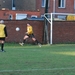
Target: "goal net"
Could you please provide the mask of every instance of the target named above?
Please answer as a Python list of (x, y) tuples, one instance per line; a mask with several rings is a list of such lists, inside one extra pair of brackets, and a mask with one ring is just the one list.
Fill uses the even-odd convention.
[(75, 14), (69, 13), (45, 13), (44, 15), (45, 19), (49, 22), (50, 26), (50, 44), (53, 44), (53, 35), (52, 37), (53, 31), (53, 21), (73, 21), (74, 20), (75, 22)]

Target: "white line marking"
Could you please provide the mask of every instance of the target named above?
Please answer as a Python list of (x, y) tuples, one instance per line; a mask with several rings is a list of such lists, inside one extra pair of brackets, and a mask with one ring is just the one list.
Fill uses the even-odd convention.
[(54, 70), (68, 70), (75, 69), (75, 67), (71, 67), (67, 68), (55, 68), (43, 69), (31, 69), (19, 70), (0, 70), (0, 72), (14, 72), (17, 71), (15, 72), (24, 71), (41, 71), (48, 70), (46, 71), (51, 70), (49, 71)]

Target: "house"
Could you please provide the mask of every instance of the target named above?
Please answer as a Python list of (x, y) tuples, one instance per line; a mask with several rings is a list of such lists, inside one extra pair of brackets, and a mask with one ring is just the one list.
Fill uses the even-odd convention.
[[(48, 5), (49, 3), (48, 8), (48, 12), (51, 13), (51, 12), (58, 13), (75, 13), (75, 0), (48, 0)], [(36, 8), (38, 10), (42, 13), (40, 14), (43, 15), (45, 10), (45, 6), (46, 0), (35, 0), (37, 1)]]
[(0, 9), (7, 8), (5, 9), (14, 10), (35, 10), (35, 8), (36, 0), (0, 0)]
[[(41, 14), (39, 15), (40, 17), (43, 17), (44, 14), (45, 13), (45, 4), (46, 4), (46, 0), (0, 0), (0, 9), (1, 10), (0, 13), (3, 13), (5, 19), (7, 19), (7, 17), (9, 17), (11, 19), (13, 18), (14, 19), (13, 16), (15, 16), (17, 12), (18, 13), (19, 12), (19, 13), (27, 14), (26, 11), (32, 12), (33, 14), (29, 14), (30, 16), (34, 15), (34, 16), (39, 16), (37, 14), (39, 12)], [(53, 12), (53, 13), (75, 13), (75, 0), (48, 0), (48, 11), (50, 13)], [(13, 15), (13, 13), (10, 13), (11, 11), (14, 11), (16, 13)], [(5, 11), (8, 10), (9, 14), (6, 14), (6, 12)], [(37, 12), (36, 14), (34, 12)], [(4, 14), (3, 12), (5, 12)], [(4, 11), (1, 11), (4, 10)], [(8, 15), (8, 16), (5, 15)], [(6, 18), (5, 17), (6, 16)], [(24, 12), (25, 11), (25, 12)], [(1, 15), (0, 15), (1, 16)], [(3, 16), (2, 16), (3, 17)], [(0, 19), (1, 19), (1, 18)]]
[(34, 11), (27, 11), (15, 10), (16, 11), (10, 10), (0, 10), (0, 19), (9, 20), (19, 20), (26, 19), (28, 17), (32, 18), (30, 17), (35, 16), (33, 17), (37, 16), (40, 17), (40, 12)]

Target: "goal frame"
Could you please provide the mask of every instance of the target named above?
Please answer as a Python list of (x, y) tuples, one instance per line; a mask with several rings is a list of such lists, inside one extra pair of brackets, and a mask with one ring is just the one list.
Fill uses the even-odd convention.
[[(71, 13), (46, 13), (45, 12), (44, 17), (50, 24), (50, 44), (53, 44), (53, 21), (54, 15), (70, 15), (75, 16), (75, 14)], [(50, 16), (50, 18), (47, 17)]]

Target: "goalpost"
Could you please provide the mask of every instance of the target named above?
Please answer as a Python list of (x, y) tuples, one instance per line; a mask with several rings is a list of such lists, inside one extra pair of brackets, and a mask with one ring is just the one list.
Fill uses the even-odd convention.
[(73, 20), (71, 21), (75, 20), (75, 14), (69, 13), (45, 13), (44, 15), (45, 19), (49, 22), (50, 26), (50, 44), (53, 44), (53, 21), (68, 21)]

